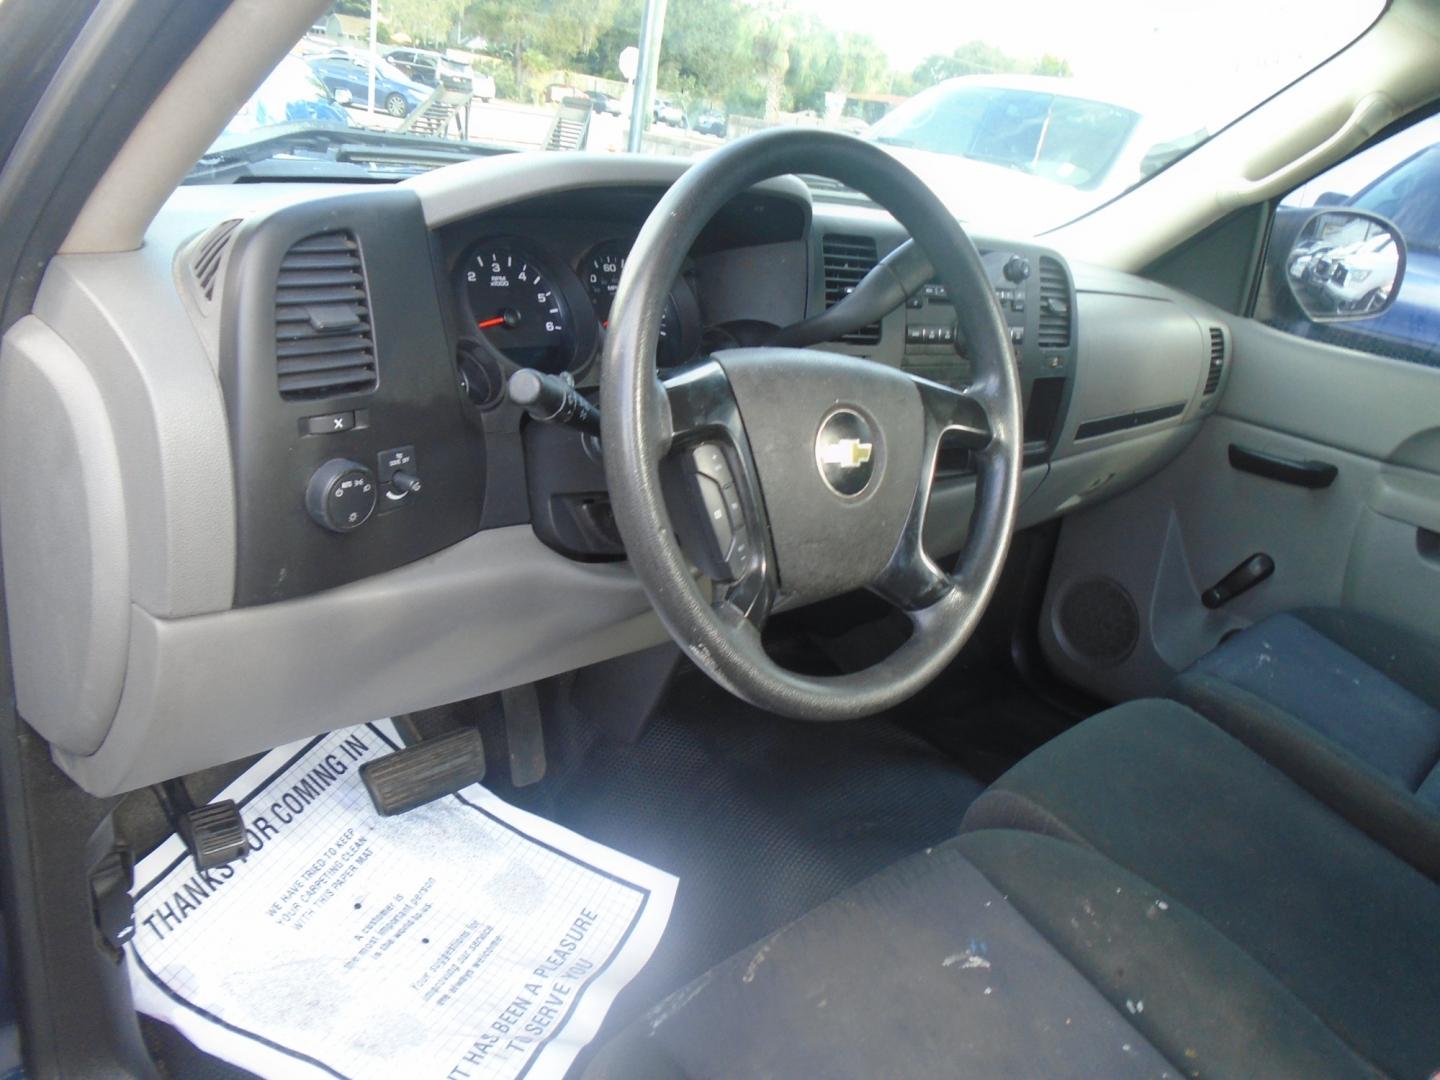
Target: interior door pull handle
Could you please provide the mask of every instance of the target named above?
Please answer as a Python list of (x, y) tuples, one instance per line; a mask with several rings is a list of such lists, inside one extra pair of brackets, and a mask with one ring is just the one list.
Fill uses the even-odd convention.
[(1260, 584), (1275, 572), (1275, 564), (1272, 557), (1262, 551), (1249, 557), (1213, 586), (1201, 593), (1201, 600), (1205, 607), (1213, 610)]
[(1295, 459), (1272, 454), (1232, 443), (1228, 449), (1229, 462), (1233, 468), (1284, 483), (1311, 489), (1324, 489), (1332, 485), (1338, 476), (1338, 467), (1324, 461)]

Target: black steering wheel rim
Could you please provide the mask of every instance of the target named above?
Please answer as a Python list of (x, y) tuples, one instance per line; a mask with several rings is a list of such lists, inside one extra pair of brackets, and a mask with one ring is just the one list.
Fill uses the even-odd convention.
[[(970, 636), (997, 584), (1013, 528), (1021, 467), (1021, 410), (1009, 336), (979, 255), (957, 221), (924, 184), (881, 148), (852, 137), (827, 132), (776, 129), (734, 142), (691, 167), (659, 201), (632, 248), (613, 306), (601, 378), (602, 439), (611, 501), (631, 565), (663, 623), (692, 660), (725, 687), (762, 708), (801, 719), (838, 720), (873, 714), (911, 696), (942, 671)], [(780, 667), (765, 653), (753, 609), (715, 602), (700, 583), (676, 538), (660, 470), (678, 435), (674, 402), (656, 374), (655, 357), (661, 309), (686, 254), (709, 220), (731, 199), (764, 179), (797, 172), (824, 175), (864, 193), (892, 213), (920, 245), (954, 299), (960, 336), (967, 344), (975, 378), (963, 398), (982, 411), (988, 429), (974, 446), (977, 492), (969, 536), (952, 577), (939, 574), (919, 541), (939, 437), (929, 410), (922, 419), (927, 431), (915, 505), (877, 591), (902, 600), (915, 628), (908, 641), (884, 660), (859, 672), (830, 677), (799, 674)], [(841, 378), (882, 367), (892, 384), (901, 374), (882, 365), (806, 350), (806, 364), (830, 363)], [(761, 357), (733, 357), (725, 373), (737, 379), (743, 365), (794, 364), (797, 358), (778, 350)], [(917, 401), (954, 404), (945, 389), (917, 379)], [(774, 558), (760, 571), (775, 576)], [(750, 462), (747, 442), (740, 465)]]

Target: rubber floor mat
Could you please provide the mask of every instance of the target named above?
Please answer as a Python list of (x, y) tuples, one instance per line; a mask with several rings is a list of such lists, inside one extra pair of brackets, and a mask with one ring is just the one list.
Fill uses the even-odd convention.
[(605, 1027), (611, 1030), (721, 960), (894, 861), (955, 835), (965, 811), (984, 785), (927, 742), (884, 718), (832, 724), (790, 721), (744, 705), (695, 672), (677, 679), (661, 715), (633, 746), (607, 741), (594, 746), (558, 793), (547, 815), (572, 829), (678, 876), (679, 882), (670, 924), (652, 959), (617, 1000)]

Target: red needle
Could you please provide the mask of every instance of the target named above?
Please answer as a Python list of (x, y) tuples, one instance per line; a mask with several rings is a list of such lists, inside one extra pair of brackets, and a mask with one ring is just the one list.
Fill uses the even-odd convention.
[(484, 329), (504, 325), (506, 319), (502, 316), (498, 316), (486, 320), (477, 322), (477, 328)]

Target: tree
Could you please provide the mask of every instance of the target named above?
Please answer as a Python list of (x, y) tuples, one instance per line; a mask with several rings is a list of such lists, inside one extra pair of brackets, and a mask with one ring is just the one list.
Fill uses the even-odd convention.
[(526, 72), (532, 67), (569, 66), (573, 60), (595, 50), (607, 28), (615, 22), (622, 0), (498, 0), (473, 0), (464, 10), (464, 23), (482, 36), (497, 50), (508, 56), (517, 88), (524, 84)]
[(466, 0), (382, 0), (378, 8), (390, 25), (391, 32), (402, 31), (418, 44), (437, 46), (443, 49), (451, 31), (465, 10)]
[(1047, 52), (1040, 57), (1031, 67), (1031, 72), (1038, 75), (1043, 75), (1063, 77), (1071, 77), (1073, 73), (1068, 61)]

